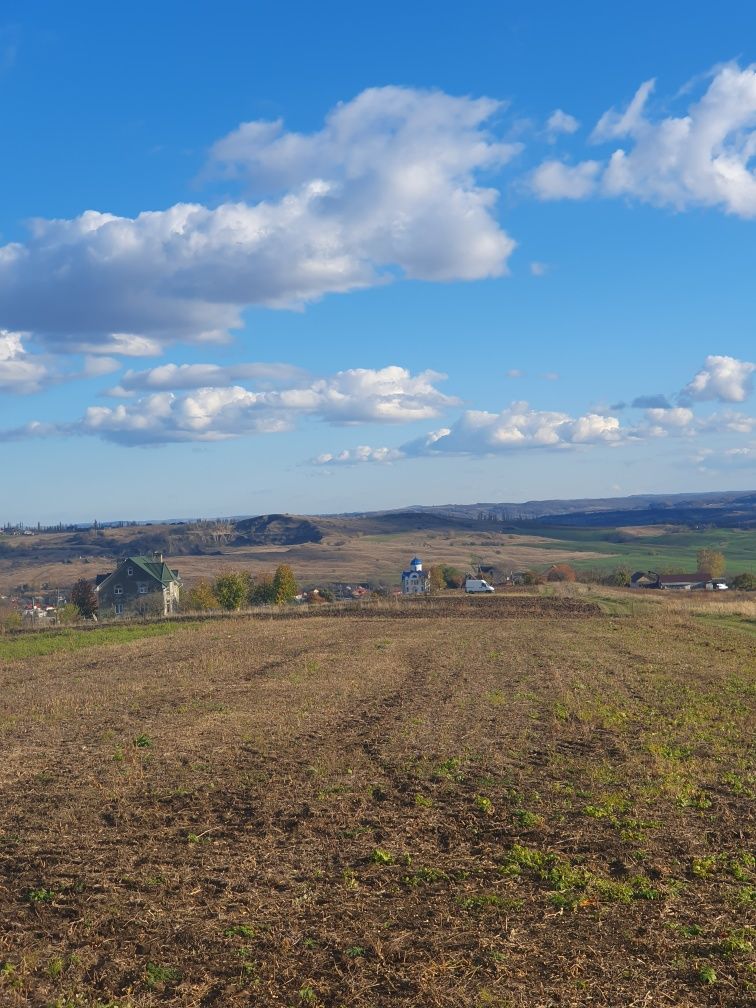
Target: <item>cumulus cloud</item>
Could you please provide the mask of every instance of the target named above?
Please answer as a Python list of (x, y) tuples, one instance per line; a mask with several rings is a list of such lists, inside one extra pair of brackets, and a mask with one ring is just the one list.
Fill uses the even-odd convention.
[[(250, 434), (279, 432), (293, 429), (300, 417), (312, 417), (334, 425), (345, 426), (368, 423), (404, 423), (435, 418), (444, 410), (459, 403), (457, 398), (443, 394), (435, 385), (446, 376), (429, 370), (415, 375), (403, 368), (391, 365), (382, 369), (352, 369), (290, 387), (251, 390), (240, 385), (192, 387), (192, 379), (180, 367), (169, 365), (149, 372), (131, 373), (132, 387), (151, 390), (149, 394), (112, 406), (90, 406), (80, 420), (48, 429), (48, 433), (96, 435), (124, 445), (222, 441)], [(174, 387), (192, 390), (179, 392), (164, 387), (172, 380), (177, 383)], [(198, 365), (214, 374), (212, 365)], [(129, 394), (129, 389), (118, 389), (123, 394)]]
[(547, 132), (552, 135), (563, 134), (574, 134), (579, 128), (579, 122), (576, 118), (560, 109), (556, 109), (552, 113), (547, 121)]
[(691, 429), (694, 419), (693, 410), (683, 407), (674, 407), (670, 408), (649, 408), (645, 410), (644, 415), (649, 429), (644, 432), (652, 436), (664, 436), (669, 432), (680, 433)]
[(734, 62), (716, 69), (704, 94), (681, 115), (655, 118), (646, 110), (656, 81), (644, 81), (626, 108), (604, 112), (592, 134), (593, 142), (628, 141), (603, 162), (587, 160), (572, 166), (558, 160), (545, 161), (532, 175), (532, 188), (541, 199), (571, 198), (579, 200), (595, 193), (607, 196), (631, 196), (644, 201), (681, 210), (696, 206), (716, 207), (745, 218), (756, 217), (756, 174), (751, 166), (756, 147), (756, 64), (742, 68)]
[(696, 401), (715, 400), (723, 402), (743, 402), (753, 390), (753, 374), (756, 370), (756, 363), (739, 360), (730, 356), (720, 355), (710, 355), (705, 359), (704, 366), (685, 387), (680, 394), (681, 401), (687, 403)]
[[(450, 427), (444, 427), (402, 445), (393, 459), (426, 456), (459, 455), (484, 456), (534, 449), (547, 449), (562, 450), (572, 447), (599, 443), (616, 444), (624, 438), (617, 417), (588, 414), (574, 418), (566, 413), (534, 410), (525, 402), (515, 402), (500, 413), (468, 410)], [(337, 453), (328, 459), (338, 458), (342, 453)], [(373, 461), (368, 453), (363, 460)]]
[(27, 242), (0, 246), (0, 324), (14, 331), (30, 331), (50, 347), (135, 355), (155, 353), (166, 340), (220, 340), (239, 323), (246, 306), (291, 307), (334, 293), (384, 283), (401, 276), (430, 281), (470, 280), (503, 274), (514, 244), (493, 215), (498, 192), (479, 183), (480, 172), (498, 170), (519, 148), (496, 140), (487, 125), (498, 108), (497, 102), (400, 87), (371, 88), (330, 111), (321, 130), (307, 135), (286, 131), (281, 122), (247, 122), (213, 146), (212, 169), (234, 177), (254, 195), (254, 201), (228, 202), (214, 208), (187, 203), (129, 218), (90, 210), (71, 220), (36, 220)]
[(531, 188), (541, 200), (582, 199), (594, 193), (601, 170), (601, 162), (590, 160), (572, 166), (557, 160), (547, 160), (537, 167), (531, 175)]
[(23, 345), (23, 337), (27, 334), (0, 330), (0, 390), (18, 393), (30, 393), (38, 391), (50, 379), (49, 371), (43, 362), (28, 354)]

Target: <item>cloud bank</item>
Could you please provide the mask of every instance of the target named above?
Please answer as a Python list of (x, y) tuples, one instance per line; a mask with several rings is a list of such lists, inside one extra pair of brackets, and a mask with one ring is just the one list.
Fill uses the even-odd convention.
[(628, 196), (653, 204), (683, 210), (698, 206), (717, 207), (744, 218), (756, 218), (756, 174), (751, 166), (756, 148), (756, 63), (743, 68), (732, 62), (715, 70), (705, 93), (680, 116), (653, 117), (648, 108), (656, 81), (644, 81), (627, 107), (621, 110), (611, 109), (602, 115), (592, 133), (593, 143), (624, 141), (606, 160), (585, 160), (573, 165), (553, 158), (542, 163), (531, 176), (531, 187), (541, 199), (582, 199), (595, 194), (607, 197)]
[(0, 325), (13, 332), (29, 332), (50, 349), (142, 355), (156, 353), (166, 341), (218, 341), (239, 325), (246, 306), (294, 307), (330, 294), (381, 284), (401, 276), (429, 281), (471, 280), (502, 275), (515, 244), (494, 219), (497, 190), (480, 185), (479, 173), (497, 170), (517, 153), (518, 146), (499, 142), (486, 126), (500, 107), (491, 99), (456, 98), (440, 92), (398, 87), (372, 88), (330, 111), (321, 130), (308, 135), (285, 131), (282, 122), (247, 122), (212, 147), (210, 169), (232, 177), (254, 194), (254, 201), (228, 202), (213, 208), (199, 204), (181, 204), (129, 218), (92, 210), (70, 220), (33, 220), (28, 241), (0, 246)]

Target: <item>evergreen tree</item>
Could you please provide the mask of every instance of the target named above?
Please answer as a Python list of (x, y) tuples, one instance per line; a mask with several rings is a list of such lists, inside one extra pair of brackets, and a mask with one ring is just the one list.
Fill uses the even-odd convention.
[(275, 593), (274, 599), (276, 604), (283, 604), (292, 601), (298, 593), (298, 589), (292, 568), (288, 564), (279, 565), (276, 570), (273, 582)]
[(98, 609), (98, 597), (91, 582), (83, 577), (75, 582), (71, 589), (70, 598), (71, 603), (76, 606), (80, 614), (85, 618), (90, 618), (95, 615)]

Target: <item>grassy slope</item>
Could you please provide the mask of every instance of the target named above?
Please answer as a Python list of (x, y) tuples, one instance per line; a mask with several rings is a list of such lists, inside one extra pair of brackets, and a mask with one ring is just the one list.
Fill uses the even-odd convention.
[[(576, 566), (609, 569), (620, 565), (642, 570), (659, 568), (685, 572), (696, 570), (696, 552), (705, 547), (717, 549), (726, 555), (728, 572), (756, 571), (756, 531), (714, 529), (700, 530), (680, 530), (658, 535), (653, 532), (647, 536), (637, 535), (631, 542), (619, 543), (610, 541), (609, 537), (615, 535), (616, 529), (601, 529), (549, 528), (544, 526), (537, 529), (537, 534), (552, 537), (553, 548), (560, 551), (574, 549)], [(592, 555), (582, 560), (579, 554), (584, 551)]]
[(392, 619), (318, 618), (280, 622), (220, 621), (177, 630), (172, 636), (98, 645), (75, 654), (0, 662), (3, 685), (0, 786), (0, 1003), (93, 1008), (97, 1000), (124, 1008), (207, 1005), (336, 1008), (537, 1008), (609, 1004), (616, 1008), (653, 1004), (740, 1008), (748, 999), (749, 915), (756, 893), (749, 847), (749, 720), (753, 707), (753, 644), (749, 635), (657, 603), (632, 616), (509, 618)]

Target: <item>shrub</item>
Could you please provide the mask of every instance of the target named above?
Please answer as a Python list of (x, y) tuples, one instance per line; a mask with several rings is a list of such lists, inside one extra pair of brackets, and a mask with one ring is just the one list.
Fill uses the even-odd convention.
[(745, 572), (734, 577), (730, 583), (730, 587), (737, 590), (748, 591), (756, 591), (756, 574)]

